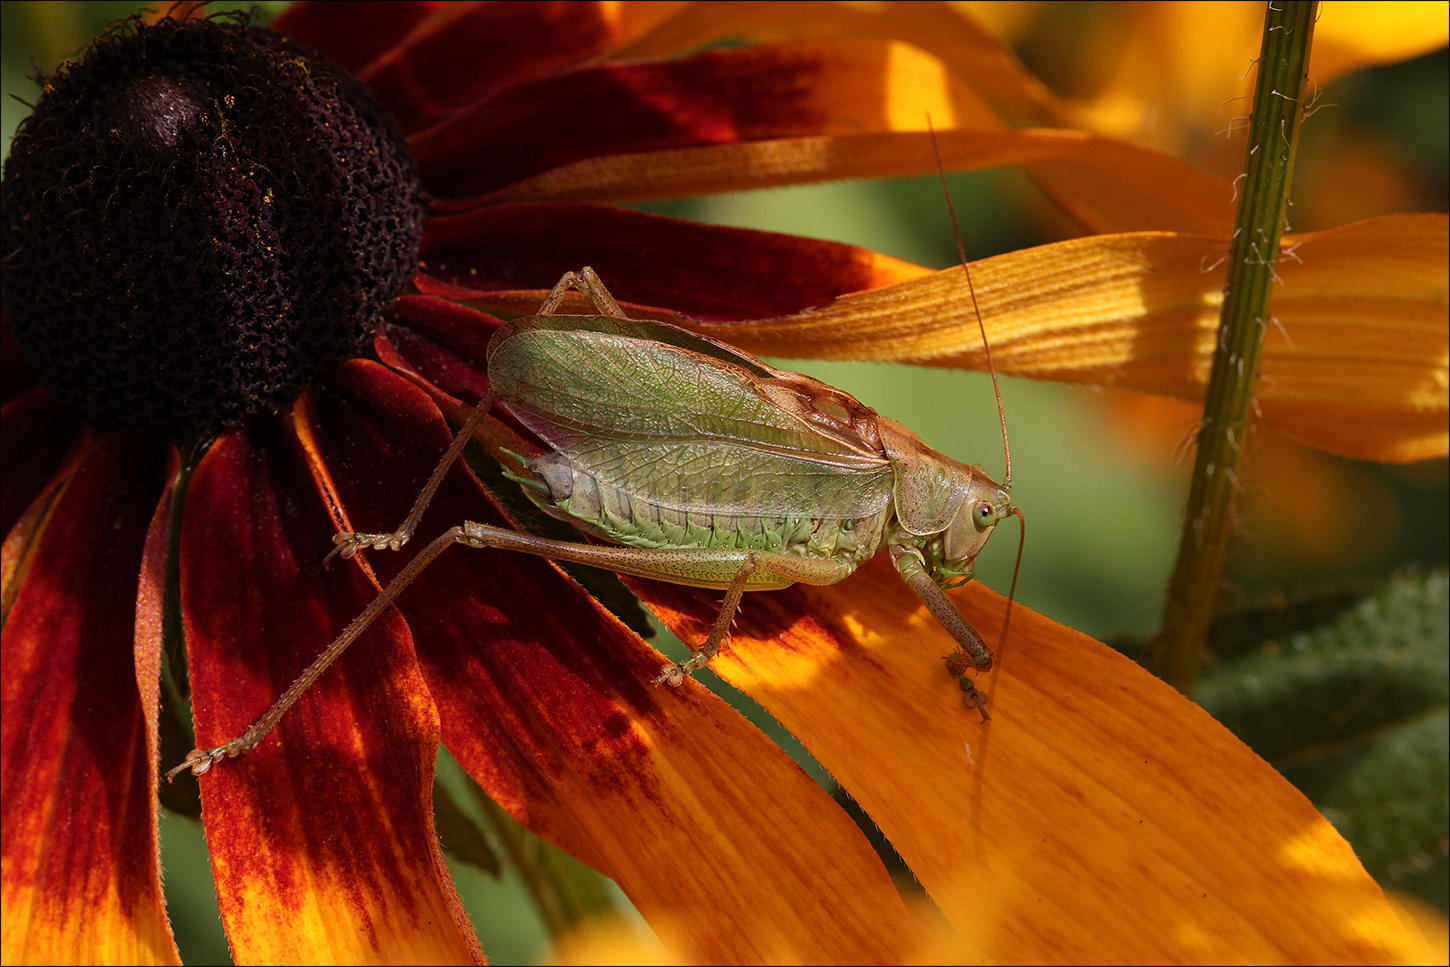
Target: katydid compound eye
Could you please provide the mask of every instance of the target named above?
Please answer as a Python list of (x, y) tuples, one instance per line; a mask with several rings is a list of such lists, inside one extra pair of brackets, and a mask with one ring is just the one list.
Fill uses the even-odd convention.
[(975, 516), (979, 526), (984, 525), (992, 521), (995, 517), (995, 512), (991, 504), (985, 501), (978, 503), (975, 509)]

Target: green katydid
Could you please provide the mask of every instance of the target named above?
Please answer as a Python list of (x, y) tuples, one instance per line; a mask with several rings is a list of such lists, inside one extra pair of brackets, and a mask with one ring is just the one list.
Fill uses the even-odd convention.
[[(985, 700), (965, 672), (991, 669), (993, 652), (941, 590), (970, 581), (975, 559), (1000, 519), (1020, 512), (1010, 500), (1010, 450), (1005, 485), (928, 447), (910, 429), (879, 415), (849, 395), (808, 376), (774, 369), (737, 349), (670, 325), (628, 318), (592, 269), (565, 274), (534, 315), (514, 320), (495, 333), (487, 350), (490, 390), (467, 419), (401, 526), (389, 533), (338, 534), (332, 554), (348, 558), (363, 548), (399, 550), (410, 538), (446, 472), (495, 404), (503, 406), (551, 448), (513, 474), (535, 505), (608, 544), (569, 543), (469, 521), (451, 528), (421, 551), (254, 725), (218, 748), (193, 750), (167, 779), (188, 768), (201, 776), (216, 762), (254, 749), (328, 665), (445, 549), (455, 543), (513, 550), (681, 584), (726, 590), (723, 606), (706, 643), (684, 662), (667, 664), (655, 682), (677, 685), (720, 652), (744, 591), (837, 583), (884, 547), (900, 574), (960, 648), (944, 660), (961, 685), (965, 702), (986, 717)], [(591, 300), (598, 315), (555, 315), (571, 287)]]
[[(188, 768), (199, 777), (217, 762), (253, 750), (317, 678), (436, 557), (454, 543), (511, 550), (726, 593), (711, 634), (689, 659), (665, 666), (655, 683), (677, 686), (719, 653), (745, 591), (838, 583), (885, 547), (901, 576), (959, 647), (943, 659), (961, 687), (964, 703), (987, 719), (985, 700), (966, 670), (990, 671), (994, 654), (942, 590), (971, 581), (975, 560), (1000, 519), (1023, 513), (1011, 503), (1011, 461), (1000, 391), (938, 150), (937, 165), (991, 373), (1003, 435), (1006, 474), (1000, 486), (981, 469), (944, 457), (899, 423), (880, 416), (848, 394), (803, 374), (774, 369), (738, 349), (668, 324), (628, 318), (591, 267), (564, 274), (534, 315), (518, 319), (494, 333), (486, 353), (491, 388), (466, 420), (401, 525), (390, 533), (337, 534), (331, 554), (349, 558), (363, 548), (399, 550), (410, 539), (444, 476), (496, 403), (502, 405), (551, 449), (534, 459), (516, 457), (521, 473), (509, 473), (538, 507), (607, 545), (564, 542), (470, 521), (451, 528), (423, 548), (250, 728), (219, 747), (192, 750), (167, 781)], [(598, 315), (555, 314), (571, 288), (591, 300)]]

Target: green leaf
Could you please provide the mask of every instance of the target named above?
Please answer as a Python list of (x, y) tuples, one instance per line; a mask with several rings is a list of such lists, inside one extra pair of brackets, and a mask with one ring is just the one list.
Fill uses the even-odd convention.
[(458, 859), (498, 879), (502, 873), (501, 863), (485, 836), (465, 810), (460, 807), (441, 778), (434, 780), (434, 805), (436, 830), (443, 848)]
[(1379, 875), (1409, 871), (1445, 850), (1450, 813), (1447, 809), (1447, 787), (1450, 783), (1450, 716), (1443, 710), (1408, 724), (1370, 745), (1344, 774), (1340, 782), (1319, 805), (1325, 815), (1353, 844), (1368, 870)]
[(1215, 630), (1220, 655), (1237, 655), (1201, 678), (1194, 695), (1200, 704), (1254, 748), (1311, 798), (1349, 839), (1372, 874), (1393, 875), (1445, 852), (1450, 815), (1450, 791), (1447, 787), (1447, 713), (1450, 709), (1450, 578), (1444, 570), (1396, 579), (1351, 605), (1341, 590), (1287, 606), (1269, 606), (1221, 619)]

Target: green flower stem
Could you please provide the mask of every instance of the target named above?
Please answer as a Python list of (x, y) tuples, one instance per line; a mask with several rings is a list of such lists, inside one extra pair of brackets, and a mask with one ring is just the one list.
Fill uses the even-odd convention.
[(1214, 612), (1231, 525), (1242, 451), (1250, 429), (1250, 417), (1264, 333), (1270, 320), (1270, 307), (1300, 125), (1304, 115), (1307, 69), (1318, 3), (1304, 0), (1272, 0), (1267, 7), (1244, 173), (1239, 182), (1240, 196), (1216, 351), (1207, 391), (1186, 515), (1163, 624), (1153, 657), (1156, 673), (1187, 695), (1197, 678), (1206, 634)]

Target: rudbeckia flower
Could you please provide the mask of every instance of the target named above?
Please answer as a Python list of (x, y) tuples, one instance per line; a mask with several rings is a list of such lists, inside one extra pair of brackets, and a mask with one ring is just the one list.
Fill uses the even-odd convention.
[[(1221, 280), (1210, 264), (1232, 230), (1231, 186), (1177, 159), (1069, 127), (1070, 114), (972, 21), (946, 4), (296, 4), (267, 33), (195, 21), (119, 30), (53, 79), (13, 147), (5, 182), (3, 958), (15, 962), (176, 962), (156, 855), (159, 778), (164, 714), (188, 694), (198, 746), (213, 746), (243, 731), (408, 560), (408, 551), (322, 569), (335, 532), (387, 529), (401, 520), (461, 418), (487, 387), (483, 350), (503, 313), (531, 313), (562, 272), (592, 264), (633, 314), (680, 322), (760, 354), (983, 365), (962, 279), (840, 244), (676, 221), (609, 204), (826, 179), (932, 171), (929, 112), (948, 167), (1020, 164), (1094, 234), (973, 267), (999, 368), (1021, 375), (1201, 396)], [(259, 747), (200, 778), (201, 805), (224, 923), (238, 961), (481, 961), (484, 955), (456, 894), (433, 827), (433, 770), (439, 742), (518, 821), (618, 883), (677, 958), (695, 961), (1112, 960), (1404, 961), (1420, 951), (1343, 840), (1298, 792), (1208, 715), (1111, 649), (1023, 608), (988, 682), (993, 718), (982, 724), (940, 662), (953, 644), (879, 560), (839, 586), (756, 595), (715, 669), (782, 721), (862, 807), (918, 877), (941, 917), (908, 907), (858, 825), (778, 747), (699, 683), (653, 688), (662, 657), (558, 568), (540, 559), (452, 549), (315, 684)], [(1302, 237), (1277, 312), (1301, 336), (1266, 351), (1264, 420), (1333, 451), (1396, 460), (1445, 452), (1445, 218), (1411, 215)], [(468, 467), (447, 477), (414, 546), (464, 518), (509, 525)], [(714, 618), (717, 596), (640, 581), (634, 590), (688, 641)], [(952, 595), (977, 628), (1001, 627), (1004, 600), (974, 584)]]

